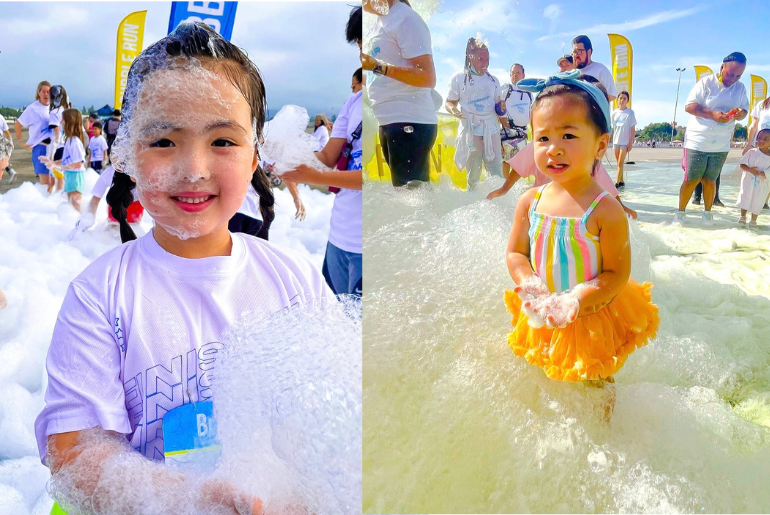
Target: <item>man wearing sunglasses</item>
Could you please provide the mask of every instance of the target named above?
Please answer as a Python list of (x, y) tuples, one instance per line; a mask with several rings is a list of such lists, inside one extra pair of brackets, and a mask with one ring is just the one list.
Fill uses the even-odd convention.
[(592, 61), (592, 45), (590, 39), (584, 35), (579, 35), (572, 40), (572, 54), (574, 67), (580, 70), (583, 75), (590, 75), (598, 79), (605, 88), (608, 94), (610, 103), (616, 98), (617, 93), (612, 74), (606, 66), (598, 62)]

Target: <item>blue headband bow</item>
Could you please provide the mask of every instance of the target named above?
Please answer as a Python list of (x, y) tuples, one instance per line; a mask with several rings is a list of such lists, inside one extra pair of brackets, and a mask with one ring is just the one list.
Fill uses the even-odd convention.
[(523, 79), (517, 82), (516, 88), (534, 93), (539, 93), (544, 89), (549, 86), (557, 84), (566, 84), (576, 86), (588, 92), (600, 108), (604, 116), (607, 131), (610, 132), (612, 127), (608, 101), (604, 93), (597, 87), (586, 81), (578, 79), (581, 73), (578, 69), (569, 71), (562, 72), (544, 79), (537, 79), (531, 78)]

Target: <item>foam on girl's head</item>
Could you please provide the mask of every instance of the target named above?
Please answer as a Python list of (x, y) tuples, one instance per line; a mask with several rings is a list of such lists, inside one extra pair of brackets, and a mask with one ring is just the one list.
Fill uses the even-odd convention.
[[(128, 75), (123, 101), (123, 116), (111, 154), (116, 170), (130, 176), (136, 183), (136, 190), (142, 200), (154, 192), (187, 191), (185, 185), (207, 179), (208, 170), (205, 165), (191, 166), (183, 161), (160, 167), (151, 167), (142, 162), (142, 152), (176, 128), (202, 133), (215, 124), (228, 122), (234, 105), (242, 97), (250, 107), (252, 121), (249, 125), (255, 149), (261, 135), (267, 109), (263, 82), (256, 67), (243, 52), (202, 23), (182, 23), (172, 33), (144, 50), (133, 63)], [(201, 236), (202, 225), (193, 220), (182, 229), (162, 224), (159, 219), (170, 213), (159, 212), (160, 207), (149, 202), (144, 206), (154, 219), (170, 233), (181, 239)]]
[(0, 133), (0, 160), (10, 157), (14, 147), (11, 139), (5, 137), (4, 134)]

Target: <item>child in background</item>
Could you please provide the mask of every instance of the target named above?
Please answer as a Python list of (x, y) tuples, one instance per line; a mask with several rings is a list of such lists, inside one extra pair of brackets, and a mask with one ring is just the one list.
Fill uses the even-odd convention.
[(632, 149), (635, 138), (635, 134), (636, 118), (633, 110), (628, 107), (630, 97), (628, 91), (621, 91), (618, 95), (617, 99), (618, 103), (618, 108), (612, 111), (611, 115), (612, 123), (613, 147), (618, 169), (617, 176), (616, 188), (620, 188), (625, 187), (624, 178), (623, 174), (626, 156)]
[(611, 122), (607, 97), (597, 87), (578, 79), (579, 73), (572, 70), (544, 80), (526, 79), (518, 84), (519, 88), (539, 93), (533, 106), (532, 122), (536, 167), (553, 181), (524, 193), (517, 204), (507, 252), (507, 265), (517, 288), (506, 292), (505, 299), (515, 330), (508, 336), (508, 343), (515, 354), (542, 368), (549, 378), (562, 381), (585, 381), (597, 386), (614, 382), (613, 376), (623, 365), (628, 354), (655, 336), (659, 320), (657, 307), (651, 302), (651, 284), (640, 285), (630, 279), (631, 255), (627, 221), (621, 206), (593, 180), (592, 173), (608, 147)]
[[(267, 107), (263, 82), (255, 65), (240, 50), (203, 23), (182, 23), (170, 34), (141, 52), (129, 70), (123, 102), (124, 116), (110, 154), (116, 172), (106, 199), (120, 225), (124, 244), (97, 258), (70, 284), (56, 323), (46, 363), (48, 379), (44, 408), (34, 424), (41, 458), (52, 472), (57, 498), (74, 504), (75, 511), (109, 513), (262, 513), (261, 500), (220, 480), (205, 477), (201, 483), (164, 465), (163, 416), (168, 412), (185, 404), (213, 401), (211, 385), (226, 332), (244, 316), (259, 317), (320, 299), (335, 299), (319, 270), (294, 251), (241, 233), (229, 233), (227, 224), (243, 201), (250, 183), (257, 191), (264, 224), (272, 222), (274, 200), (267, 178), (258, 165), (257, 143), (263, 129)], [(152, 231), (137, 240), (127, 220), (127, 207), (133, 202), (133, 189), (156, 223)], [(120, 490), (134, 486), (137, 495), (114, 495), (107, 484)], [(174, 386), (170, 374), (184, 374), (183, 384)], [(270, 508), (280, 511), (280, 500), (273, 499)]]
[(92, 125), (93, 135), (89, 141), (88, 146), (90, 153), (86, 167), (91, 168), (100, 174), (104, 163), (107, 161), (107, 152), (108, 146), (106, 140), (101, 134), (103, 125), (100, 121), (95, 121)]
[(752, 214), (748, 227), (757, 227), (757, 219), (762, 209), (770, 188), (766, 172), (770, 169), (770, 129), (763, 129), (756, 136), (756, 147), (749, 150), (743, 156), (740, 162), (740, 167), (743, 171), (741, 179), (741, 187), (736, 205), (741, 209), (739, 224), (745, 225), (747, 211)]
[[(8, 167), (13, 149), (13, 143), (8, 130), (4, 131), (0, 131), (0, 181), (4, 174), (6, 167)], [(7, 301), (5, 296), (0, 289), (0, 310), (4, 309), (7, 305)], [(6, 137), (6, 131), (8, 134)]]
[(92, 112), (90, 113), (88, 118), (85, 122), (85, 131), (88, 136), (89, 140), (94, 137), (93, 124), (97, 121), (99, 121), (99, 118), (97, 114)]
[[(50, 88), (50, 104), (51, 110), (49, 116), (49, 128), (53, 129), (54, 135), (53, 141), (50, 144), (46, 155), (53, 161), (58, 161), (62, 159), (66, 138), (62, 125), (62, 118), (64, 110), (71, 108), (67, 93), (63, 86), (55, 85)], [(55, 167), (50, 170), (50, 175), (48, 193), (50, 194), (56, 191), (61, 191), (64, 186), (64, 175), (63, 171)]]
[(67, 198), (75, 209), (80, 212), (81, 208), (80, 203), (85, 186), (84, 172), (85, 152), (83, 140), (84, 138), (82, 117), (78, 109), (65, 109), (62, 115), (62, 123), (66, 140), (63, 149), (61, 159), (53, 161), (41, 155), (40, 160), (50, 169), (58, 169), (63, 171), (64, 177), (64, 190), (67, 194)]

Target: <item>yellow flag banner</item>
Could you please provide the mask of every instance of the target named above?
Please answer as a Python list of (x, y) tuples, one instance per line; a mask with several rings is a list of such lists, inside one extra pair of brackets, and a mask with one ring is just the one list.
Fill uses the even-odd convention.
[(712, 70), (709, 67), (700, 65), (696, 65), (694, 66), (696, 77), (696, 82), (700, 81), (705, 76), (713, 74)]
[(115, 84), (115, 94), (114, 103), (115, 109), (119, 109), (122, 105), (122, 100), (124, 92), (126, 88), (128, 72), (133, 61), (142, 50), (145, 19), (147, 11), (145, 10), (131, 13), (123, 19), (119, 25), (117, 32), (116, 61)]
[[(764, 100), (767, 96), (767, 82), (761, 77), (754, 74), (750, 75), (751, 83), (750, 101), (749, 108), (749, 112), (750, 114), (756, 104)], [(748, 125), (750, 128), (752, 120), (749, 115)]]
[[(628, 106), (631, 107), (633, 95), (631, 94), (632, 86), (632, 74), (633, 54), (632, 47), (628, 39), (621, 35), (615, 34), (608, 34), (610, 44), (612, 65), (612, 74), (618, 93), (621, 91), (628, 91), (630, 96)], [(614, 107), (617, 108), (617, 100), (614, 100)]]

